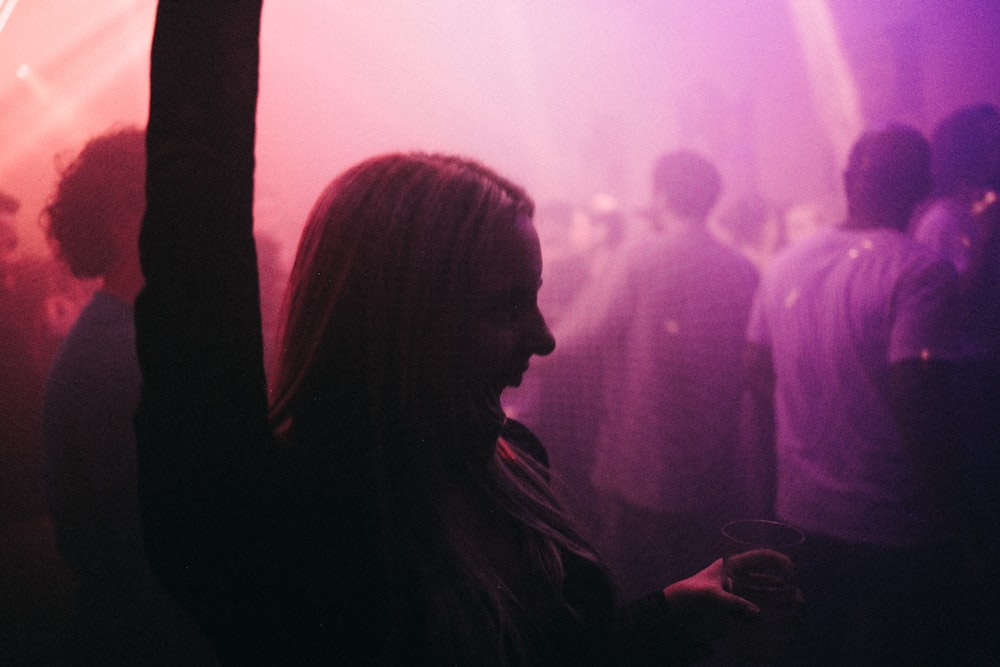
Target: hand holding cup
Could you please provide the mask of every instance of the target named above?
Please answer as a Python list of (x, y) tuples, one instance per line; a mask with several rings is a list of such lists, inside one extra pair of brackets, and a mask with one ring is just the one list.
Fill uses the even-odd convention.
[(804, 540), (802, 533), (793, 527), (779, 522), (760, 520), (744, 520), (727, 523), (722, 529), (725, 545), (723, 561), (723, 589), (755, 604), (760, 610), (760, 616), (753, 622), (732, 624), (729, 641), (730, 649), (740, 657), (753, 663), (774, 665), (781, 664), (790, 657), (797, 615), (802, 602), (797, 586), (794, 556)]

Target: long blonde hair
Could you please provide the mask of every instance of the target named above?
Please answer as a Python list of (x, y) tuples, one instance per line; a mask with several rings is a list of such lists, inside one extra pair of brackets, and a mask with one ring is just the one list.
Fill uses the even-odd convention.
[[(272, 395), (272, 424), (282, 440), (332, 467), (355, 467), (371, 488), (381, 552), (383, 572), (402, 604), (391, 604), (387, 644), (412, 620), (411, 604), (422, 605), (429, 652), (440, 659), (504, 662), (522, 653), (519, 601), (501, 588), (487, 561), (449, 521), (440, 496), (442, 481), (462, 475), (517, 525), (530, 566), (558, 598), (563, 580), (562, 553), (571, 553), (604, 568), (549, 488), (545, 472), (530, 456), (507, 444), (495, 452), (502, 422), (455, 378), (461, 373), (453, 352), (455, 336), (465, 335), (449, 326), (449, 315), (462, 308), (467, 288), (501, 229), (533, 214), (533, 203), (524, 190), (476, 162), (458, 157), (417, 153), (378, 156), (349, 169), (327, 187), (308, 218), (290, 278), (285, 321)], [(469, 455), (480, 446), (491, 447), (482, 471), (482, 460)]]

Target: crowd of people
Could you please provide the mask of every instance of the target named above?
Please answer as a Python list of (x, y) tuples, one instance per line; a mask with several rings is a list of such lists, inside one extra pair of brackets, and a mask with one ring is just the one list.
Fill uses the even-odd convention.
[[(38, 469), (10, 479), (45, 481), (29, 489), (4, 484), (4, 534), (25, 516), (48, 515), (74, 599), (53, 658), (69, 664), (716, 664), (733, 659), (727, 633), (757, 623), (762, 610), (724, 585), (720, 527), (731, 518), (769, 518), (792, 524), (806, 536), (796, 557), (801, 625), (783, 664), (986, 664), (999, 657), (1000, 455), (1000, 111), (989, 103), (960, 108), (941, 121), (929, 138), (905, 124), (876, 128), (856, 139), (843, 174), (845, 219), (800, 238), (786, 230), (784, 207), (755, 192), (720, 206), (726, 186), (711, 159), (687, 148), (667, 152), (651, 167), (651, 204), (635, 219), (609, 201), (538, 207), (523, 188), (471, 158), (430, 153), (388, 154), (367, 159), (329, 182), (308, 217), (290, 275), (281, 277), (273, 243), (253, 233), (253, 178), (261, 2), (203, 4), (161, 0), (153, 40), (148, 128), (118, 127), (91, 140), (61, 173), (44, 215), (53, 257), (92, 289), (77, 293), (73, 329), (29, 333), (4, 311), (2, 471), (29, 460)], [(16, 214), (17, 200), (2, 196), (0, 217)], [(0, 304), (15, 286), (5, 267)], [(274, 289), (288, 282), (280, 318)]]
[(1000, 185), (1000, 133), (995, 106), (983, 104), (958, 109), (942, 120), (929, 139), (903, 125), (875, 129), (857, 139), (844, 173), (845, 219), (810, 231), (782, 230), (783, 209), (755, 192), (737, 199), (706, 226), (705, 220), (720, 196), (719, 172), (704, 157), (682, 150), (665, 154), (652, 169), (652, 217), (612, 258), (613, 270), (579, 291), (554, 323), (560, 358), (542, 360), (528, 383), (508, 396), (508, 410), (530, 423), (550, 449), (555, 474), (586, 506), (580, 514), (631, 594), (665, 573), (679, 578), (720, 550), (719, 528), (728, 518), (766, 516), (793, 524), (807, 534), (801, 558), (804, 630), (797, 648), (799, 664), (951, 664), (996, 656), (998, 525), (998, 366), (1000, 267), (995, 193)]

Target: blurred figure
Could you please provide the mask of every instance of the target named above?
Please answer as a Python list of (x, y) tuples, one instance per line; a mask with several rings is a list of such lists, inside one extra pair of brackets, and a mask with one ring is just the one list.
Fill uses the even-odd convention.
[(13, 219), (20, 208), (20, 201), (14, 196), (0, 190), (0, 257), (4, 257), (5, 263), (7, 257), (14, 253), (18, 245), (18, 241), (14, 224)]
[(0, 193), (0, 380), (3, 398), (0, 402), (0, 500), (0, 514), (6, 522), (30, 519), (46, 514), (40, 426), (40, 407), (44, 376), (60, 339), (50, 319), (49, 304), (62, 287), (56, 264), (47, 258), (31, 256), (21, 253), (15, 220), (20, 204), (14, 197)]
[(721, 193), (721, 179), (715, 167), (702, 156), (684, 150), (663, 155), (653, 171), (653, 200), (661, 230), (640, 236), (619, 256), (605, 320), (592, 332), (603, 366), (603, 405), (591, 481), (602, 497), (603, 545), (620, 573), (626, 593), (644, 589), (653, 581), (690, 576), (705, 559), (719, 552), (719, 528), (739, 513), (735, 453), (740, 366), (746, 323), (758, 273), (747, 259), (715, 240), (705, 224)]
[[(803, 595), (809, 605), (801, 664), (960, 664), (960, 634), (965, 610), (962, 599), (963, 563), (959, 542), (970, 519), (962, 491), (948, 378), (959, 352), (955, 332), (957, 281), (953, 268), (904, 233), (914, 206), (931, 188), (929, 143), (913, 128), (894, 126), (862, 136), (852, 149), (844, 180), (849, 215), (842, 226), (817, 232), (777, 256), (762, 280), (749, 325), (748, 379), (764, 424), (776, 423), (775, 449), (761, 449), (755, 459), (760, 466), (777, 463), (776, 516), (808, 533), (801, 561)], [(851, 627), (861, 630), (847, 642)]]
[(785, 211), (782, 237), (785, 245), (793, 245), (817, 232), (833, 226), (833, 222), (841, 218), (842, 213), (832, 213), (833, 205), (824, 201), (808, 201), (792, 205)]
[(975, 501), (974, 506), (988, 528), (984, 533), (989, 562), (984, 564), (978, 621), (983, 623), (982, 636), (992, 643), (993, 654), (1000, 657), (1000, 484), (996, 483), (1000, 472), (1000, 203), (996, 202), (1000, 187), (1000, 112), (995, 105), (982, 104), (957, 109), (939, 123), (932, 136), (932, 168), (936, 190), (910, 223), (913, 236), (953, 264), (959, 275), (964, 359), (956, 381), (962, 439), (967, 455), (966, 485)]
[(33, 285), (26, 285), (22, 261), (18, 255), (18, 240), (14, 217), (20, 207), (20, 201), (4, 193), (0, 197), (0, 388), (2, 392), (0, 403), (0, 515), (5, 525), (44, 513), (44, 498), (40, 472), (38, 414), (43, 374), (36, 350), (38, 312), (42, 300), (33, 298)]
[(138, 232), (144, 210), (145, 132), (127, 127), (92, 139), (62, 173), (55, 193), (47, 208), (47, 236), (57, 256), (81, 279), (102, 278), (101, 286), (81, 314), (58, 352), (45, 388), (44, 425), (50, 504), (58, 547), (77, 578), (78, 590), (75, 619), (68, 648), (74, 664), (93, 665), (122, 664), (165, 665), (211, 664), (212, 658), (204, 641), (153, 578), (144, 556), (137, 491), (136, 446), (132, 420), (139, 399), (140, 375), (135, 349), (133, 303), (143, 281), (138, 259)]
[[(608, 195), (597, 195), (584, 207), (564, 206), (561, 243), (544, 244), (551, 231), (541, 233), (546, 262), (542, 288), (539, 293), (539, 306), (561, 341), (557, 353), (536, 360), (521, 386), (509, 389), (504, 395), (504, 405), (509, 415), (528, 424), (547, 447), (555, 489), (559, 491), (588, 535), (598, 535), (600, 527), (591, 478), (596, 437), (603, 412), (602, 351), (591, 331), (607, 310), (611, 297), (609, 276), (616, 271), (627, 232), (627, 221), (616, 200)], [(539, 222), (540, 229), (546, 229), (552, 218), (543, 216)], [(547, 207), (537, 215), (551, 216), (551, 209)], [(546, 248), (564, 248), (551, 254)]]
[(777, 205), (767, 197), (758, 193), (750, 193), (739, 198), (725, 209), (718, 217), (714, 226), (724, 241), (747, 257), (759, 271), (763, 270), (772, 257), (785, 243), (783, 213)]
[[(993, 228), (984, 225), (975, 215), (1000, 188), (1000, 110), (989, 104), (959, 108), (940, 122), (932, 134), (932, 172), (935, 186), (931, 198), (917, 214), (911, 224), (913, 237), (928, 245), (953, 264), (961, 277), (971, 270), (986, 270), (977, 264), (986, 257), (981, 256), (984, 251), (992, 248), (989, 243)], [(995, 274), (995, 266), (989, 269)]]
[(591, 265), (591, 275), (596, 278), (610, 270), (610, 266), (616, 261), (615, 257), (627, 240), (629, 232), (629, 222), (617, 199), (608, 194), (598, 194), (592, 197), (586, 210), (586, 216), (591, 235), (595, 239), (591, 246), (594, 250)]
[(579, 232), (582, 212), (570, 203), (559, 201), (540, 207), (536, 215), (540, 241), (546, 262), (544, 279), (545, 289), (539, 292), (539, 305), (552, 325), (561, 318), (588, 283), (589, 275), (588, 248), (590, 241), (581, 237)]
[(992, 429), (989, 435), (973, 433), (977, 440), (994, 444), (999, 441), (998, 419), (1000, 396), (997, 392), (996, 376), (1000, 368), (1000, 225), (996, 224), (997, 195), (1000, 190), (1000, 111), (993, 105), (984, 104), (960, 108), (942, 120), (933, 133), (932, 148), (935, 189), (932, 196), (913, 219), (911, 228), (914, 238), (929, 246), (954, 266), (959, 275), (962, 302), (963, 346), (972, 366), (978, 367), (978, 377), (965, 377), (980, 385), (966, 393), (966, 399), (973, 400), (989, 387), (978, 383), (992, 381), (990, 401), (979, 410), (994, 413), (989, 422), (977, 421), (978, 428)]
[(573, 320), (575, 310), (584, 309), (593, 310), (593, 284), (603, 282), (616, 261), (615, 256), (626, 238), (627, 224), (625, 217), (616, 200), (608, 195), (595, 195), (586, 206), (578, 207), (566, 202), (555, 202), (541, 208), (537, 214), (540, 238), (546, 262), (545, 289), (539, 294), (540, 304), (552, 326), (559, 327), (566, 316)]
[(0, 664), (56, 664), (65, 657), (58, 644), (68, 622), (72, 580), (56, 552), (45, 501), (44, 470), (40, 426), (40, 414), (43, 378), (55, 336), (47, 325), (45, 303), (53, 287), (52, 264), (44, 259), (24, 256), (20, 252), (16, 223), (20, 202), (12, 195), (0, 191)]

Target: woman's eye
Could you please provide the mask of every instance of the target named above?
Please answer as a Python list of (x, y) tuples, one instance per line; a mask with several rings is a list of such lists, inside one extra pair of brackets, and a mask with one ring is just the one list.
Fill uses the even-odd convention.
[(511, 294), (504, 295), (495, 302), (493, 310), (494, 314), (498, 319), (511, 321), (516, 319), (529, 309), (533, 302), (533, 297), (519, 291)]
[(497, 316), (501, 318), (514, 319), (519, 314), (520, 308), (519, 304), (515, 301), (511, 300), (505, 300), (497, 305), (495, 312)]

